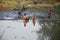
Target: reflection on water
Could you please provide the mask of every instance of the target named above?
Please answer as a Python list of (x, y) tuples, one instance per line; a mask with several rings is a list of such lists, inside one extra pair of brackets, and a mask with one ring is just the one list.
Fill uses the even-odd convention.
[(37, 32), (39, 36), (38, 40), (60, 40), (59, 36), (60, 38), (60, 20), (39, 20), (39, 23), (42, 28), (39, 28), (41, 29)]

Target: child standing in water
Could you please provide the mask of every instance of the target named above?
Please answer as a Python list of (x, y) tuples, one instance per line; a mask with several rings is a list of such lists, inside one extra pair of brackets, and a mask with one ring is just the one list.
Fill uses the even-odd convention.
[(18, 12), (18, 18), (21, 18), (22, 17), (22, 13), (20, 9)]
[(33, 24), (35, 27), (36, 21), (36, 14), (33, 14), (32, 19)]
[(23, 17), (24, 22), (24, 26), (26, 26), (26, 25), (29, 20), (28, 15), (25, 13)]
[(50, 19), (51, 18), (51, 14), (52, 10), (51, 9), (47, 9), (49, 10), (48, 13), (48, 18)]

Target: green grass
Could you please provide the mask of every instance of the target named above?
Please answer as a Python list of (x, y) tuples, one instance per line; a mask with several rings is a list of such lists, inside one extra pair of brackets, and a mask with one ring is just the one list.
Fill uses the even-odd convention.
[(59, 15), (60, 17), (60, 5), (56, 6), (54, 6), (55, 13)]

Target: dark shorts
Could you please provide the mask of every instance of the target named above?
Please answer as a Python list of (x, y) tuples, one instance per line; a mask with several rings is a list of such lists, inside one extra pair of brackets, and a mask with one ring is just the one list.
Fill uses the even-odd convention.
[(48, 16), (49, 20), (51, 17), (52, 16)]
[(35, 20), (34, 18), (33, 20)]
[(29, 22), (29, 18), (28, 18), (24, 20), (27, 22)]

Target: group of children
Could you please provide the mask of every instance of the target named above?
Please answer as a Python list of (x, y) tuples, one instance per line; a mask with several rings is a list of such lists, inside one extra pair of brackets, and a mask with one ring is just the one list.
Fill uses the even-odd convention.
[[(23, 17), (24, 22), (24, 26), (26, 26), (26, 25), (29, 21), (29, 16), (25, 13)], [(34, 27), (35, 25), (36, 21), (35, 23), (36, 17), (35, 13), (34, 15), (33, 13), (32, 20)]]
[[(29, 21), (29, 16), (25, 13), (22, 17), (21, 11), (19, 11), (18, 14), (19, 15), (18, 18), (23, 18), (24, 26), (26, 26), (26, 25)], [(35, 23), (36, 18), (36, 14), (33, 14), (32, 19), (33, 24), (35, 27), (35, 25), (36, 21)], [(50, 20), (51, 16), (51, 10), (48, 11), (48, 16), (47, 16)]]
[[(29, 16), (25, 13), (24, 13), (23, 17), (20, 10), (18, 13), (18, 18), (23, 18), (24, 25), (26, 28), (26, 25), (29, 21)], [(35, 23), (36, 18), (36, 14), (33, 14), (32, 19), (33, 24), (35, 27), (35, 25), (36, 21)]]

